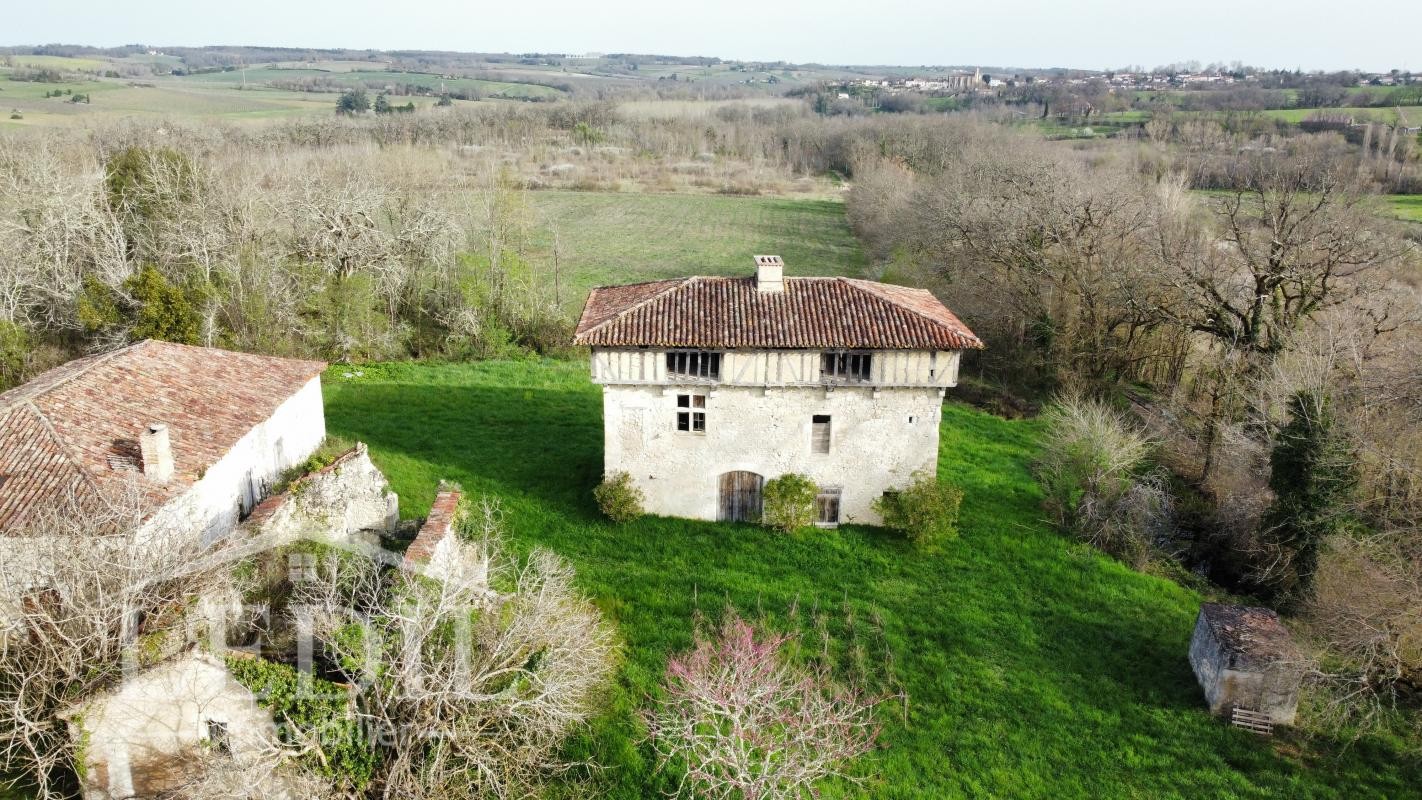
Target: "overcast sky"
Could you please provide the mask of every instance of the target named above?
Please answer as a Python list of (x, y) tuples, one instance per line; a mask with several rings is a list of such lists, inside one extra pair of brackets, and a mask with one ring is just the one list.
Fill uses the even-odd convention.
[(807, 0), (721, 0), (711, 3), (622, 0), (246, 0), (224, 2), (181, 0), (5, 0), (0, 43), (12, 45), (57, 42), (111, 46), (128, 43), (195, 46), (212, 44), (520, 52), (631, 52), (846, 64), (1053, 66), (1101, 69), (1137, 64), (1147, 67), (1187, 60), (1241, 62), (1260, 66), (1311, 69), (1422, 69), (1422, 0), (1375, 0), (1365, 3), (1239, 0), (1018, 0), (1014, 2), (902, 0), (850, 3)]

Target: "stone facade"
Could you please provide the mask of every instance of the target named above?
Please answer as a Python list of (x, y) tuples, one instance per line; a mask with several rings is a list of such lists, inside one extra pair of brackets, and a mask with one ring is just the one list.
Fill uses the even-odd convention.
[(788, 473), (803, 473), (818, 485), (817, 524), (882, 522), (872, 505), (886, 493), (909, 485), (918, 473), (936, 473), (942, 398), (956, 384), (961, 352), (984, 344), (929, 291), (853, 278), (788, 277), (779, 255), (756, 255), (754, 277), (693, 277), (592, 289), (575, 332), (574, 343), (591, 348), (591, 379), (604, 387), (605, 475), (627, 472), (644, 497), (645, 509), (654, 514), (714, 520), (755, 521), (761, 516), (764, 483)]
[(364, 533), (376, 535), (392, 531), (398, 521), (398, 496), (390, 491), (387, 479), (371, 460), (365, 443), (358, 443), (330, 464), (296, 480), (285, 492), (269, 497), (256, 507), (244, 525), (251, 531), (292, 539), (310, 536), (324, 539), (350, 537)]
[[(817, 353), (803, 360), (815, 369), (814, 379), (795, 385), (755, 384), (607, 383), (604, 388), (605, 472), (627, 471), (643, 493), (648, 513), (713, 520), (720, 518), (722, 475), (747, 471), (768, 480), (790, 472), (804, 473), (823, 489), (839, 490), (839, 521), (875, 524), (881, 521), (871, 504), (885, 492), (906, 486), (917, 472), (933, 473), (937, 462), (943, 389), (933, 385), (836, 385), (819, 383)], [(698, 432), (678, 430), (681, 396), (704, 397), (705, 431)], [(828, 418), (828, 452), (817, 452), (815, 418)], [(939, 376), (943, 386), (953, 385), (957, 354), (942, 354), (945, 364), (953, 365)], [(895, 357), (929, 363), (929, 354), (886, 354), (885, 361)]]
[[(260, 707), (252, 693), (231, 677), (221, 659), (194, 652), (151, 668), (127, 680), (113, 691), (89, 701), (69, 716), (76, 735), (87, 744), (83, 749), (84, 800), (118, 800), (122, 798), (155, 796), (194, 777), (183, 768), (187, 760), (205, 749), (223, 746), (238, 763), (270, 757), (276, 736), (271, 715)], [(213, 742), (214, 735), (226, 742)]]
[(1274, 724), (1291, 725), (1295, 718), (1302, 672), (1299, 653), (1275, 612), (1266, 608), (1211, 604), (1202, 604), (1190, 645), (1189, 660), (1212, 713), (1228, 716), (1235, 707), (1268, 714)]
[(160, 531), (192, 529), (205, 545), (214, 542), (233, 530), (242, 514), (251, 510), (285, 471), (303, 462), (318, 448), (325, 437), (324, 409), (319, 375), (312, 379), (299, 391), (280, 405), (268, 419), (252, 428), (223, 456), (209, 467), (188, 490), (161, 508), (144, 529)]

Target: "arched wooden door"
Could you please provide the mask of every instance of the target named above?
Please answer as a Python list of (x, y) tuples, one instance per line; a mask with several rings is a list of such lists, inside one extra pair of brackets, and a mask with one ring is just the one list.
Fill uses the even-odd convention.
[(749, 522), (757, 522), (761, 519), (763, 477), (757, 473), (746, 471), (734, 471), (725, 473), (720, 476), (719, 505), (719, 520), (724, 521)]

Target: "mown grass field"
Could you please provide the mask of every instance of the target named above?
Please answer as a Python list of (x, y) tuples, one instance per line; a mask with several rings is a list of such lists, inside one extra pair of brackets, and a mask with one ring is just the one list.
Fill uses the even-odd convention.
[(652, 280), (696, 274), (733, 275), (753, 272), (753, 254), (770, 253), (784, 257), (789, 275), (862, 275), (869, 263), (847, 223), (844, 205), (837, 201), (713, 195), (548, 191), (530, 192), (531, 205), (548, 228), (539, 245), (552, 249), (555, 235), (560, 263), (568, 288), (564, 295), (564, 305), (577, 310), (590, 287), (604, 284)]
[(758, 527), (651, 518), (620, 528), (601, 520), (589, 495), (601, 472), (601, 397), (581, 361), (363, 365), (361, 377), (344, 378), (347, 368), (335, 367), (326, 376), (327, 425), (332, 433), (365, 441), (400, 496), (404, 517), (424, 515), (440, 479), (459, 481), (469, 495), (498, 498), (506, 512), (510, 541), (519, 549), (550, 547), (577, 566), (578, 579), (625, 641), (625, 656), (596, 721), (571, 744), (571, 755), (591, 758), (602, 767), (569, 796), (650, 798), (668, 787), (641, 742), (636, 712), (654, 691), (669, 655), (691, 646), (694, 613), (716, 617), (726, 605), (785, 629), (810, 629), (822, 614), (842, 670), (854, 672), (854, 644), (864, 647), (869, 670), (908, 699), (883, 708), (883, 747), (855, 765), (867, 784), (826, 786), (827, 797), (926, 798), (1393, 798), (1414, 795), (1422, 770), (1392, 742), (1367, 738), (1345, 749), (1336, 742), (1283, 737), (1263, 740), (1221, 724), (1206, 713), (1185, 656), (1199, 595), (1166, 581), (1131, 571), (1051, 532), (1040, 520), (1038, 489), (1029, 472), (1040, 428), (1034, 421), (1005, 421), (951, 402), (945, 407), (939, 473), (966, 489), (961, 536), (939, 553), (920, 553), (886, 531), (853, 526), (786, 537)]

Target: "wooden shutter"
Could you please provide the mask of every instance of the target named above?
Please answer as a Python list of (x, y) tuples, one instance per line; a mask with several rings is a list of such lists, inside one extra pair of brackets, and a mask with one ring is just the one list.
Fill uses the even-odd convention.
[(827, 415), (812, 415), (812, 453), (829, 453), (831, 446), (831, 417)]

